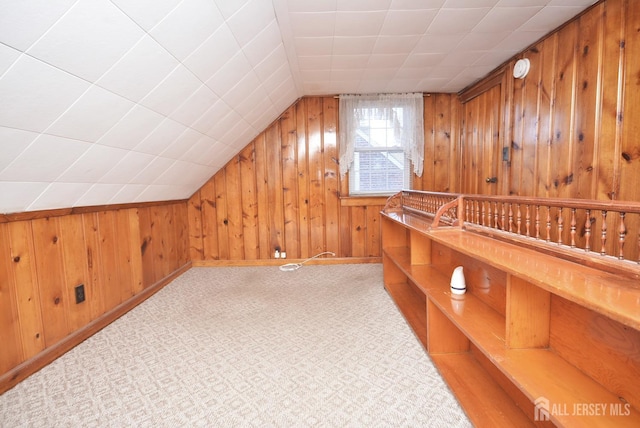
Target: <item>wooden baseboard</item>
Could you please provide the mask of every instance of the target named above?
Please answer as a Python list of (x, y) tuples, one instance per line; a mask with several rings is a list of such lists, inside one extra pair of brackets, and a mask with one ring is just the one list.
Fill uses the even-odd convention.
[(166, 277), (152, 285), (144, 289), (144, 290), (88, 324), (82, 328), (70, 334), (59, 342), (48, 348), (4, 374), (0, 378), (0, 395), (13, 387), (26, 378), (52, 362), (56, 359), (119, 318), (163, 288), (167, 284), (177, 277), (191, 268), (192, 264), (189, 262), (176, 270)]
[[(306, 259), (291, 259), (286, 259), (251, 260), (218, 260), (192, 261), (193, 267), (207, 267), (260, 266), (278, 266), (290, 263), (299, 263), (304, 261)], [(338, 258), (330, 257), (328, 258), (321, 258), (310, 260), (304, 264), (310, 265), (313, 264), (319, 265), (326, 264), (354, 264), (377, 263), (382, 263), (382, 257), (368, 257)]]

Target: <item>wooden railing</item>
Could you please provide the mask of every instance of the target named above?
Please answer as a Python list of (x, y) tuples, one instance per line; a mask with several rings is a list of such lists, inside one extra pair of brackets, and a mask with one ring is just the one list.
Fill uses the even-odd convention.
[(621, 269), (631, 273), (633, 278), (640, 279), (640, 203), (632, 202), (502, 196), (468, 195), (406, 190), (395, 196), (397, 208), (406, 213), (422, 215), (432, 219), (431, 229), (442, 225), (457, 226), (500, 239), (514, 241), (519, 245), (528, 246), (585, 264), (598, 266), (614, 272)]

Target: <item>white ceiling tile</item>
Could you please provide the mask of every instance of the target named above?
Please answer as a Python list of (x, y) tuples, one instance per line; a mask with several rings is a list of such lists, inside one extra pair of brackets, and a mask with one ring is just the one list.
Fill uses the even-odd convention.
[(337, 12), (335, 20), (335, 35), (339, 37), (342, 36), (353, 36), (357, 37), (368, 36), (377, 36), (380, 32), (385, 20), (386, 11), (371, 11), (369, 12)]
[[(303, 77), (305, 82), (315, 82), (328, 81), (330, 80), (331, 70), (325, 69), (327, 70), (306, 70), (302, 73), (301, 73)], [(276, 86), (280, 86), (280, 82), (278, 82)]]
[(469, 8), (467, 9), (440, 9), (436, 16), (428, 27), (427, 32), (430, 34), (455, 34), (468, 31), (475, 27), (489, 11), (489, 8)]
[(262, 81), (270, 76), (284, 64), (289, 64), (286, 53), (282, 45), (272, 52), (259, 64), (255, 66), (254, 70), (258, 76)]
[(93, 185), (75, 202), (75, 206), (81, 207), (88, 206), (105, 205), (122, 189), (122, 185), (116, 184), (102, 184), (98, 183)]
[(446, 0), (392, 0), (391, 4), (390, 9), (395, 10), (403, 10), (426, 9), (435, 9), (439, 8), (443, 6)]
[(97, 84), (133, 101), (138, 102), (171, 73), (178, 65), (178, 61), (153, 39), (146, 35), (106, 73), (98, 80)]
[(252, 68), (242, 53), (239, 52), (215, 74), (206, 83), (217, 95), (221, 97), (240, 81), (245, 76), (252, 70)]
[(184, 60), (199, 46), (225, 21), (215, 4), (208, 0), (184, 0), (150, 31), (150, 35), (180, 60)]
[(421, 37), (420, 35), (413, 35), (409, 36), (384, 36), (378, 37), (373, 50), (373, 54), (387, 54), (408, 53), (412, 51), (416, 44), (420, 41)]
[(345, 69), (335, 69), (331, 71), (331, 79), (338, 81), (358, 81), (362, 76), (364, 72), (364, 69), (350, 68)]
[(180, 160), (188, 162), (203, 164), (208, 165), (212, 162), (218, 151), (217, 145), (220, 144), (208, 136), (204, 136), (189, 148), (185, 148), (181, 157)]
[(488, 51), (483, 54), (475, 63), (474, 61), (474, 66), (493, 66), (495, 69), (495, 64), (501, 64), (509, 59), (516, 52), (500, 51)]
[(75, 99), (88, 89), (90, 84), (23, 54), (16, 62), (0, 79), (0, 126), (5, 126), (41, 132), (69, 107)]
[(208, 39), (183, 62), (191, 71), (203, 81), (210, 79), (222, 66), (230, 60), (240, 51), (240, 47), (228, 26), (222, 24)]
[(175, 69), (157, 86), (144, 98), (139, 102), (153, 110), (166, 116), (170, 115), (175, 109), (183, 103), (195, 92), (200, 88), (202, 82), (197, 78), (184, 66), (180, 65)]
[(134, 1), (126, 0), (110, 0), (115, 4), (128, 16), (148, 32), (183, 0), (138, 0)]
[(0, 180), (26, 182), (24, 181), (41, 182), (54, 181), (61, 173), (71, 165), (85, 152), (90, 148), (92, 144), (44, 134), (40, 134), (19, 156), (0, 173)]
[(271, 0), (250, 0), (231, 17), (226, 22), (234, 35), (240, 46), (244, 46), (254, 38), (259, 33), (265, 28), (275, 21), (275, 16), (273, 6)]
[(183, 133), (179, 135), (167, 149), (160, 154), (162, 157), (179, 160), (184, 160), (182, 156), (187, 152), (203, 138), (203, 134), (191, 128), (186, 128)]
[(513, 33), (507, 38), (498, 44), (493, 50), (498, 51), (511, 51), (515, 53), (520, 50), (538, 40), (546, 35), (546, 32), (542, 31), (519, 31)]
[(426, 30), (435, 17), (438, 11), (437, 9), (431, 9), (429, 10), (401, 10), (389, 11), (386, 16), (383, 26), (380, 33), (387, 36), (396, 35), (422, 35)]
[(130, 183), (136, 175), (142, 171), (145, 167), (155, 159), (155, 156), (137, 152), (129, 151), (117, 164), (106, 173), (103, 176), (98, 182), (108, 184), (123, 184)]
[(138, 196), (146, 189), (147, 185), (143, 184), (125, 184), (121, 189), (111, 200), (109, 200), (108, 204), (119, 204), (130, 203), (137, 200)]
[(427, 53), (425, 54), (413, 54), (407, 57), (406, 61), (404, 62), (403, 67), (412, 68), (421, 68), (432, 67), (436, 66), (441, 63), (443, 59), (448, 55), (444, 53)]
[(288, 10), (291, 12), (328, 12), (335, 11), (337, 7), (337, 0), (284, 0), (288, 5)]
[(583, 9), (597, 2), (597, 0), (550, 0), (548, 4), (550, 6), (560, 6), (575, 7), (579, 7)]
[(441, 65), (446, 66), (451, 66), (464, 67), (473, 65), (476, 61), (484, 55), (484, 52), (478, 51), (470, 52), (466, 52), (454, 51), (447, 55), (440, 63)]
[(207, 110), (192, 126), (195, 129), (203, 133), (207, 133), (220, 119), (230, 113), (232, 110), (225, 101), (219, 100)]
[(385, 11), (389, 8), (391, 4), (391, 0), (341, 0), (337, 2), (337, 11)]
[(558, 6), (550, 6), (544, 8), (521, 26), (518, 30), (525, 31), (538, 31), (546, 33), (550, 25), (553, 28), (559, 26), (565, 22), (565, 17), (568, 15), (576, 15), (583, 9), (580, 7)]
[(64, 183), (54, 182), (49, 185), (27, 209), (30, 211), (47, 209), (64, 208), (76, 206), (76, 202), (84, 195), (91, 186), (91, 184), (85, 183)]
[(502, 32), (495, 32), (478, 34), (476, 33), (470, 33), (460, 43), (457, 50), (462, 52), (477, 51), (488, 51), (494, 48), (498, 44), (511, 35), (511, 31), (506, 31)]
[(335, 37), (333, 47), (333, 55), (363, 55), (372, 53), (378, 38), (377, 36), (367, 36), (365, 37)]
[(10, 128), (0, 127), (0, 172), (5, 168), (32, 143), (39, 134), (37, 133)]
[(31, 1), (12, 1), (10, 7), (2, 6), (2, 11), (0, 14), (0, 42), (13, 47), (21, 51), (25, 51), (30, 46), (40, 37), (74, 4), (76, 0), (61, 0), (57, 1), (43, 0), (33, 0)]
[(106, 0), (80, 0), (41, 38), (27, 51), (31, 55), (75, 75), (88, 80), (94, 82), (104, 73), (144, 35), (143, 31), (116, 7), (110, 2)]
[(542, 6), (546, 6), (549, 2), (549, 0), (499, 0), (497, 4), (498, 7), (521, 7)]
[(26, 211), (31, 203), (48, 187), (49, 183), (41, 182), (26, 182), (0, 181), (0, 194), (3, 196), (0, 199), (0, 212), (5, 213), (17, 213)]
[(446, 0), (443, 6), (445, 8), (468, 8), (487, 7), (489, 8), (495, 6), (499, 0)]
[(384, 69), (392, 67), (396, 68), (402, 65), (405, 61), (408, 55), (406, 54), (375, 54), (370, 56), (368, 64), (368, 67), (377, 69), (380, 68)]
[(236, 13), (248, 0), (215, 0), (215, 3), (225, 19), (228, 19)]
[(97, 142), (101, 144), (120, 148), (131, 149), (137, 145), (164, 120), (163, 116), (140, 105), (137, 105), (130, 111), (102, 137)]
[(151, 161), (131, 180), (130, 184), (150, 184), (168, 168), (176, 161), (174, 160), (161, 157), (156, 157)]
[(10, 67), (12, 65), (17, 61), (21, 54), (19, 51), (8, 46), (0, 44), (0, 76), (2, 76)]
[(134, 151), (155, 155), (159, 155), (164, 151), (185, 131), (186, 127), (183, 125), (177, 122), (167, 118), (142, 141), (138, 145), (134, 147)]
[(260, 88), (261, 83), (253, 71), (246, 75), (232, 88), (225, 94), (225, 101), (233, 108), (250, 98), (252, 93), (258, 93), (258, 88)]
[(413, 53), (423, 54), (434, 53), (448, 53), (456, 49), (457, 47), (468, 33), (450, 34), (439, 34), (423, 36), (414, 48)]
[(394, 75), (394, 79), (410, 80), (421, 80), (435, 67), (423, 66), (418, 68), (411, 68), (407, 67), (399, 68), (395, 76)]
[(213, 168), (195, 163), (181, 161), (177, 161), (163, 172), (152, 184), (157, 185), (169, 185), (188, 186), (196, 189), (216, 172)]
[(355, 68), (360, 69), (366, 67), (370, 59), (371, 55), (335, 55), (331, 64), (332, 69), (344, 69)]
[(283, 65), (270, 76), (262, 82), (262, 88), (268, 92), (275, 87), (279, 86), (282, 82), (286, 80), (291, 78), (290, 68), (286, 65)]
[(206, 134), (212, 137), (217, 140), (224, 141), (222, 138), (229, 130), (232, 127), (237, 123), (241, 121), (242, 119), (235, 111), (231, 110), (228, 114), (223, 117), (218, 117), (218, 119), (210, 130), (208, 130)]
[(332, 56), (326, 55), (328, 56), (309, 56), (305, 57), (299, 56), (298, 59), (298, 63), (301, 71), (307, 70), (326, 69), (331, 69)]
[(487, 33), (496, 33), (515, 30), (541, 10), (541, 7), (496, 7), (489, 11), (473, 30), (474, 32)]
[(302, 56), (327, 55), (332, 54), (334, 39), (333, 37), (299, 37), (294, 39), (296, 54)]
[(421, 78), (407, 79), (402, 79), (397, 77), (390, 81), (386, 88), (385, 92), (393, 93), (397, 93), (412, 92), (415, 87), (419, 84), (422, 79)]
[(96, 182), (108, 172), (111, 167), (121, 161), (128, 152), (126, 150), (94, 144), (65, 171), (56, 181), (61, 182), (90, 183)]
[(254, 67), (265, 59), (268, 55), (271, 52), (282, 45), (282, 41), (277, 23), (274, 19), (269, 25), (252, 40), (248, 44), (244, 45), (242, 49), (249, 63)]
[(181, 105), (171, 114), (171, 118), (188, 126), (190, 126), (197, 120), (219, 99), (208, 86), (203, 84)]
[(50, 126), (45, 131), (46, 133), (86, 141), (95, 142), (101, 137), (134, 106), (132, 102), (99, 87), (92, 86), (65, 112)]
[(290, 20), (290, 24), (296, 37), (325, 37), (334, 35), (334, 31), (336, 16), (336, 12), (323, 12), (321, 13), (291, 13), (289, 16)]

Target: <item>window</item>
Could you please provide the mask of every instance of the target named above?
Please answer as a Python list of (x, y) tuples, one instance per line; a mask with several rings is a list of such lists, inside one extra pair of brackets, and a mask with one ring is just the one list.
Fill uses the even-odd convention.
[(411, 179), (410, 166), (414, 164), (414, 173), (420, 177), (422, 173), (424, 145), (423, 140), (423, 101), (422, 94), (401, 94), (399, 95), (344, 95), (340, 97), (340, 169), (343, 176), (349, 171), (349, 187), (351, 195), (392, 194), (404, 188), (410, 188)]

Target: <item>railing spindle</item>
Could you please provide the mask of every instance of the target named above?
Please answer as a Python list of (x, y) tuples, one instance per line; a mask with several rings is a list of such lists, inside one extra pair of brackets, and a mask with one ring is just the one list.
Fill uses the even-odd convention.
[(519, 236), (521, 233), (521, 215), (520, 204), (516, 204), (516, 216), (517, 232), (516, 232)]
[(541, 239), (540, 232), (540, 205), (536, 205), (536, 209), (535, 226), (536, 234), (535, 238), (538, 240)]
[(571, 229), (570, 228), (571, 242), (571, 248), (575, 248), (576, 246), (575, 236), (576, 234), (576, 209), (572, 207), (571, 212), (571, 221), (570, 225)]
[(511, 234), (513, 231), (513, 226), (512, 228), (513, 220), (513, 214), (512, 205), (513, 204), (509, 203), (509, 213), (508, 217), (509, 223), (509, 227), (508, 229)]
[(494, 228), (498, 229), (499, 227), (499, 220), (498, 203), (496, 202), (494, 202)]
[(623, 249), (625, 241), (626, 230), (626, 226), (624, 222), (625, 217), (625, 213), (621, 211), (620, 216), (619, 238), (619, 244), (618, 259), (622, 260), (624, 257), (623, 253)]
[(606, 222), (607, 212), (606, 210), (602, 210), (602, 217), (601, 238), (601, 249), (600, 254), (602, 255), (606, 255), (606, 249), (607, 231), (607, 227)]
[(547, 208), (547, 213), (546, 232), (546, 242), (550, 242), (551, 236), (550, 238), (551, 222), (551, 208), (549, 205)]
[(527, 204), (526, 207), (526, 222), (525, 220), (526, 228), (526, 236), (528, 237), (532, 236), (530, 234), (530, 222), (531, 224), (530, 217), (530, 208), (531, 208), (529, 204)]
[(591, 251), (590, 250), (591, 224), (591, 210), (587, 209), (586, 212), (585, 233), (585, 251), (587, 252)]
[(558, 217), (557, 224), (558, 234), (558, 238), (557, 242), (559, 246), (563, 244), (562, 236), (564, 219), (563, 221), (563, 208), (559, 206), (558, 211)]

